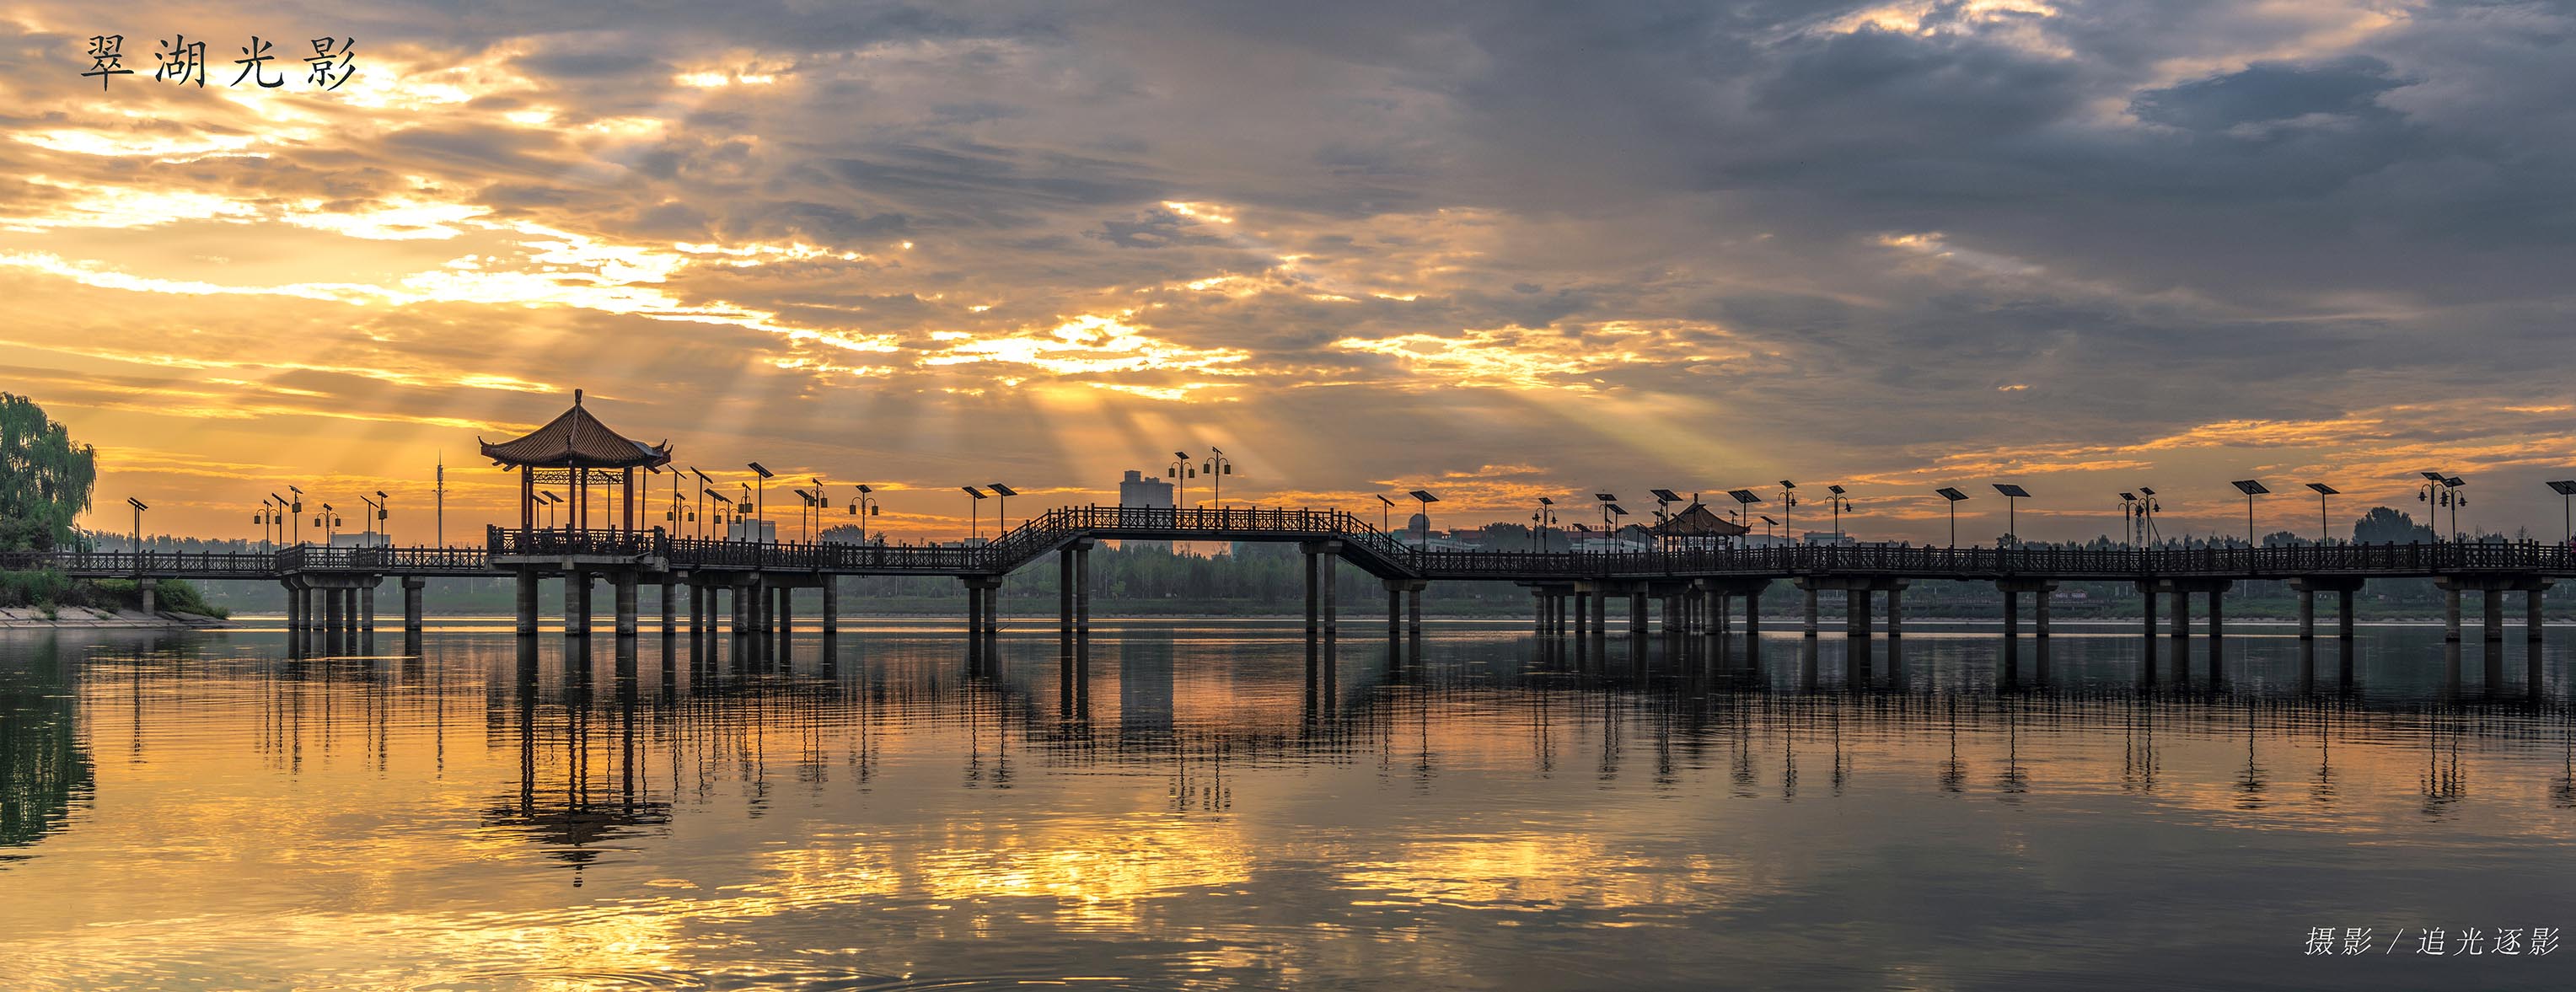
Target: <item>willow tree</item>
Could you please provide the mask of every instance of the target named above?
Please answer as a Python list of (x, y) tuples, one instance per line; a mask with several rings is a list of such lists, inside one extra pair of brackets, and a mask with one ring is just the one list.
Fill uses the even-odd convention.
[(0, 550), (47, 550), (76, 541), (75, 519), (90, 507), (96, 476), (95, 448), (73, 444), (64, 426), (50, 421), (41, 407), (26, 397), (0, 391)]

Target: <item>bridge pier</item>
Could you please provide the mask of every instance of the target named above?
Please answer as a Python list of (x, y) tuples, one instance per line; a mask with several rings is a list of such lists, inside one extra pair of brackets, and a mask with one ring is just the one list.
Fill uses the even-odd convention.
[(634, 638), (639, 632), (638, 575), (630, 570), (621, 570), (613, 575), (615, 617), (614, 622), (614, 634), (620, 638)]
[(2157, 680), (2159, 634), (2157, 627), (2157, 607), (2158, 591), (2152, 583), (2142, 581), (2135, 584), (2141, 593), (2143, 618), (2141, 670), (2140, 674), (2142, 681), (2150, 684)]
[(325, 630), (335, 636), (344, 629), (347, 617), (340, 589), (325, 589)]
[(375, 628), (374, 593), (381, 579), (375, 576), (366, 576), (361, 579), (356, 591), (358, 600), (358, 629), (362, 631), (372, 633)]
[(785, 638), (793, 635), (793, 586), (781, 584), (773, 589), (773, 595), (776, 623), (775, 632), (778, 637)]
[(423, 628), (423, 603), (425, 579), (415, 576), (404, 576), (400, 581), (403, 592), (404, 624), (403, 628), (406, 633), (419, 633)]
[(1909, 583), (1905, 580), (1895, 580), (1886, 585), (1887, 638), (1892, 642), (1901, 638), (1903, 617), (1902, 602), (1902, 595)]
[(1818, 636), (1818, 590), (1813, 583), (1802, 582), (1798, 584), (1804, 593), (1803, 635), (1811, 639)]
[(593, 576), (575, 569), (567, 571), (565, 575), (564, 636), (588, 636), (592, 608), (591, 597)]
[(661, 577), (659, 592), (659, 603), (661, 618), (661, 634), (666, 638), (675, 636), (677, 628), (677, 603), (675, 598), (679, 584), (680, 577), (674, 573), (665, 571)]
[(151, 577), (138, 575), (135, 580), (139, 598), (139, 609), (143, 614), (150, 615), (157, 613), (157, 580)]
[(822, 575), (820, 588), (819, 621), (821, 633), (828, 637), (837, 635), (839, 627), (838, 590), (838, 576)]
[(515, 633), (521, 636), (532, 636), (538, 633), (538, 621), (539, 577), (536, 573), (522, 570), (516, 574), (514, 582), (515, 616)]
[(2053, 583), (2049, 588), (2034, 590), (2033, 600), (2034, 604), (2034, 638), (2047, 639), (2051, 633), (2050, 621), (2053, 592)]
[(1074, 571), (1075, 587), (1074, 604), (1077, 654), (1086, 670), (1088, 665), (1088, 646), (1090, 638), (1090, 590), (1092, 574), (1089, 556), (1094, 543), (1089, 540), (1078, 540), (1071, 545), (1075, 558)]
[(967, 595), (967, 611), (965, 628), (970, 672), (980, 673), (981, 669), (983, 639), (981, 635), (984, 624), (984, 590), (978, 577), (967, 576), (960, 579)]
[(2220, 584), (2208, 592), (2207, 678), (2214, 688), (2223, 678), (2223, 599), (2227, 584), (2225, 580), (2219, 580)]
[(1608, 629), (1607, 604), (1612, 592), (1606, 585), (1596, 585), (1591, 598), (1592, 656), (1597, 664), (1606, 664), (1607, 657)]

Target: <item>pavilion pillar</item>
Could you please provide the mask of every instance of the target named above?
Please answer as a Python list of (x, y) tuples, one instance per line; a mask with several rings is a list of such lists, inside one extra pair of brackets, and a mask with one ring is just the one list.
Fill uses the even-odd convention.
[(633, 570), (620, 570), (613, 575), (616, 614), (614, 632), (618, 638), (634, 638), (639, 633), (639, 604), (638, 600), (639, 578)]
[(622, 520), (622, 531), (632, 534), (636, 529), (635, 490), (634, 468), (630, 466), (623, 469), (621, 502)]

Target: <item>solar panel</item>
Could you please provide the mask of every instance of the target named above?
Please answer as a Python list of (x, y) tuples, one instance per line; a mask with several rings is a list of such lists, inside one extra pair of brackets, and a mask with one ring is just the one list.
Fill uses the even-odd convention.
[(1005, 497), (1015, 495), (1019, 495), (1016, 491), (1005, 485), (997, 483), (992, 483), (988, 488), (995, 493)]
[(2326, 484), (2318, 483), (2306, 483), (2306, 487), (2321, 495), (2338, 495), (2340, 491)]
[(1777, 526), (1780, 522), (1765, 515), (1759, 515), (1759, 519), (1767, 525), (1772, 526)]
[(1937, 489), (1936, 493), (1949, 501), (1955, 502), (1969, 499), (1968, 495), (1955, 487), (1942, 487)]
[(987, 498), (986, 493), (972, 486), (962, 486), (961, 489), (979, 500)]
[(1437, 497), (1424, 490), (1414, 490), (1407, 493), (1410, 497), (1422, 502), (1426, 503), (1439, 501)]
[(1657, 488), (1649, 491), (1661, 502), (1676, 502), (1682, 499), (1678, 494), (1669, 489)]
[(2435, 471), (2423, 471), (2418, 474), (2431, 481), (2440, 482), (2444, 481), (2445, 477), (2443, 473)]
[(2026, 498), (2031, 495), (2024, 487), (2016, 484), (1993, 484), (1994, 488), (2000, 493), (2008, 497), (2021, 498)]
[(1615, 494), (1603, 493), (1596, 493), (1595, 498), (1599, 501), (1605, 503), (1615, 502), (1618, 498)]
[(1743, 489), (1729, 490), (1727, 494), (1742, 504), (1750, 504), (1762, 502), (1761, 498), (1749, 490)]
[(1779, 480), (1779, 485), (1784, 489), (1792, 489), (1796, 488), (1796, 484), (1789, 480)]
[(2466, 485), (2464, 478), (2456, 476), (2451, 476), (2441, 480), (2445, 487), (2454, 488)]
[(2156, 495), (2155, 491), (2150, 487), (2142, 486), (2137, 490), (2142, 496), (2151, 497)]
[(2546, 484), (2556, 492), (2564, 496), (2576, 496), (2576, 480), (2566, 480), (2564, 481), (2551, 481)]
[(2264, 484), (2257, 480), (2235, 480), (2230, 483), (2246, 495), (2262, 495), (2271, 492)]
[(1608, 504), (1607, 509), (1613, 514), (1619, 516), (1627, 515), (1628, 511), (1614, 503)]
[(1829, 492), (1835, 495), (1842, 495), (1846, 493), (1846, 489), (1838, 484), (1827, 486)]
[(2136, 493), (2124, 491), (2119, 494), (2121, 499), (2125, 502), (2135, 501), (2138, 497)]

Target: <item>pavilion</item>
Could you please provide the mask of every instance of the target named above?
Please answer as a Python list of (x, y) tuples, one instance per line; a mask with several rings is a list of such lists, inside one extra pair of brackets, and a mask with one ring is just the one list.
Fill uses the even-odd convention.
[[(495, 444), (478, 440), (482, 454), (504, 468), (514, 468), (520, 472), (520, 532), (534, 531), (539, 485), (564, 485), (570, 496), (564, 530), (590, 530), (589, 493), (592, 483), (623, 488), (618, 531), (631, 533), (637, 529), (635, 473), (638, 468), (657, 469), (671, 462), (670, 444), (648, 445), (628, 438), (611, 429), (584, 408), (582, 390), (575, 389), (571, 408), (525, 436)], [(605, 495), (616, 497), (621, 490), (610, 487)]]
[(1702, 503), (1695, 502), (1666, 520), (1647, 528), (1648, 533), (1660, 538), (1681, 538), (1687, 543), (1693, 539), (1708, 539), (1741, 537), (1750, 533), (1750, 528), (1719, 518)]

